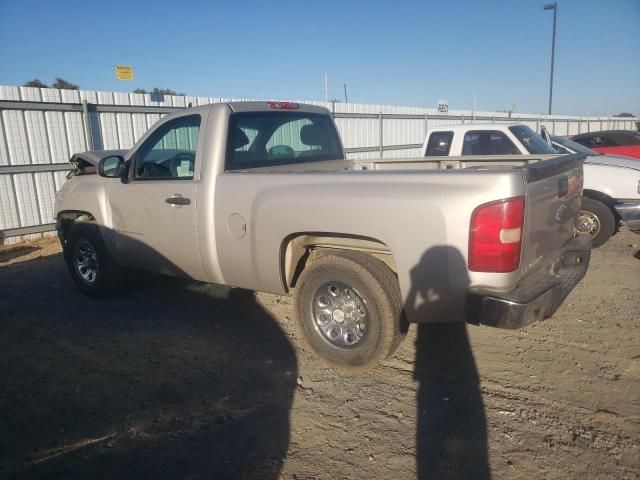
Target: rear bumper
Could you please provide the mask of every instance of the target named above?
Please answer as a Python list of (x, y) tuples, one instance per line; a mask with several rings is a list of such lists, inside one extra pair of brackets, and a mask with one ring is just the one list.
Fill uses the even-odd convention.
[(561, 255), (560, 259), (554, 265), (554, 271), (544, 271), (538, 272), (522, 280), (515, 289), (509, 292), (493, 292), (479, 289), (470, 291), (468, 302), (467, 315), (469, 323), (482, 324), (500, 328), (517, 329), (534, 322), (551, 316), (559, 307), (568, 295), (584, 276), (587, 270), (590, 258), (591, 246), (591, 238), (584, 236), (578, 236), (568, 243)]
[(636, 232), (640, 232), (640, 201), (623, 202), (617, 204), (613, 207), (617, 210), (616, 211), (621, 218), (631, 230)]

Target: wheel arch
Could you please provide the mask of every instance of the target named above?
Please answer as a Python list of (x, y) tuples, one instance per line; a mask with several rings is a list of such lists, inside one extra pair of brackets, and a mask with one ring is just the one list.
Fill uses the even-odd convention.
[(613, 206), (616, 204), (616, 200), (610, 196), (602, 192), (596, 190), (588, 189), (583, 189), (583, 196), (600, 202), (607, 206), (613, 215), (616, 221), (620, 221), (619, 215)]
[(56, 217), (56, 229), (61, 242), (64, 245), (68, 236), (69, 229), (73, 224), (81, 222), (95, 222), (95, 217), (91, 212), (80, 210), (65, 210), (58, 213)]
[(333, 251), (358, 251), (372, 256), (379, 259), (389, 267), (396, 274), (397, 269), (394, 257), (389, 247), (380, 240), (370, 237), (334, 232), (299, 232), (290, 235), (282, 240), (280, 254), (280, 267), (282, 282), (287, 291), (294, 287), (301, 273), (308, 264), (323, 254)]

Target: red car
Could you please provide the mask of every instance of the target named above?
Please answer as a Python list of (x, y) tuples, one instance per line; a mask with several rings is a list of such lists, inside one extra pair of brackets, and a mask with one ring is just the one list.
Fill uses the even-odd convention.
[(595, 151), (603, 153), (632, 157), (640, 159), (640, 132), (621, 130), (612, 130), (610, 131), (605, 131), (585, 133), (570, 137), (570, 139)]

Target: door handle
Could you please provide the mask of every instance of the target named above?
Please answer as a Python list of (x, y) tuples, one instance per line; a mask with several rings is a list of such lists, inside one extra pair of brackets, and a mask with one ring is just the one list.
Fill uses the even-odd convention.
[(191, 203), (190, 199), (178, 194), (175, 194), (165, 199), (166, 203), (168, 203), (174, 205), (188, 205)]

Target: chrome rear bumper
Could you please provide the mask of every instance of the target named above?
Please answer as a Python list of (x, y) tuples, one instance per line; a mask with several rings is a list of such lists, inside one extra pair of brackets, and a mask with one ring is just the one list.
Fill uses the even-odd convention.
[(522, 280), (515, 289), (509, 292), (493, 292), (485, 290), (475, 290), (470, 292), (468, 301), (467, 312), (468, 322), (509, 329), (517, 329), (534, 322), (552, 316), (573, 289), (585, 275), (589, 264), (591, 248), (591, 238), (586, 236), (578, 236), (567, 244), (553, 272), (545, 271), (538, 272)]

